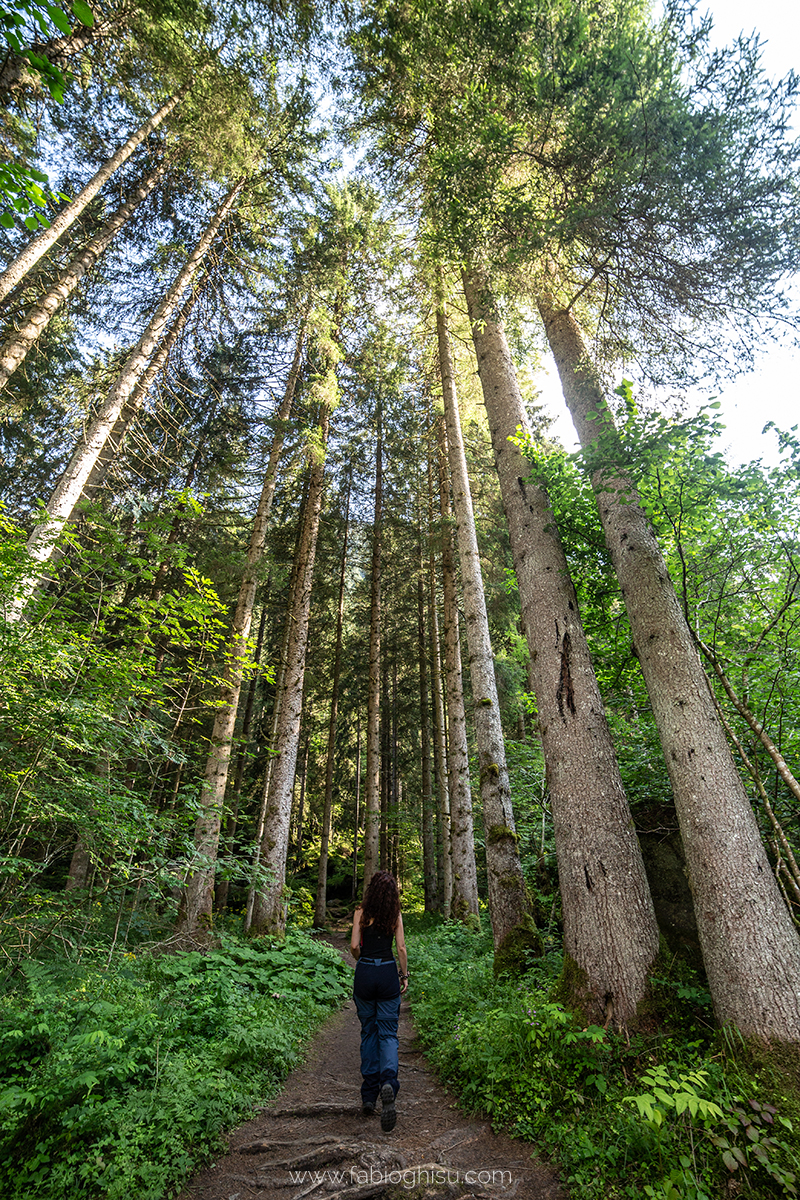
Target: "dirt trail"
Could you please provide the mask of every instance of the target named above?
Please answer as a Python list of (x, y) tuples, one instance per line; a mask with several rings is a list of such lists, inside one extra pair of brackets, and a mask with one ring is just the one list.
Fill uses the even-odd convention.
[[(401, 1088), (397, 1100), (397, 1123), (392, 1133), (381, 1132), (379, 1112), (368, 1118), (361, 1114), (359, 1058), (360, 1027), (352, 1001), (325, 1024), (312, 1042), (306, 1062), (289, 1076), (282, 1092), (260, 1114), (228, 1135), (229, 1153), (190, 1180), (179, 1200), (365, 1200), (390, 1194), (400, 1200), (413, 1192), (415, 1200), (439, 1198), (450, 1200), (567, 1200), (553, 1169), (531, 1159), (531, 1145), (493, 1133), (488, 1122), (463, 1115), (426, 1063), (416, 1037), (407, 1000), (403, 1000), (399, 1027)], [(327, 939), (346, 955), (346, 935), (336, 933)]]

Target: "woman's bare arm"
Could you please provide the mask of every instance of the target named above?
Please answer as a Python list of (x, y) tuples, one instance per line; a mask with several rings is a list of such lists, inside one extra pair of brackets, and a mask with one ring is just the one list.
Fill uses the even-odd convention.
[(395, 930), (395, 938), (401, 977), (406, 975), (406, 978), (401, 978), (401, 993), (406, 992), (408, 985), (408, 974), (407, 951), (405, 941), (402, 914), (400, 914)]
[(351, 952), (354, 958), (358, 960), (360, 953), (362, 908), (359, 905), (355, 910), (353, 917), (353, 924), (351, 936)]

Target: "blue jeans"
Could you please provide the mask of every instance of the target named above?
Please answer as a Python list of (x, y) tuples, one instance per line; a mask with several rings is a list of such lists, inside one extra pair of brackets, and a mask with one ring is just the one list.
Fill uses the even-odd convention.
[(375, 960), (359, 960), (356, 967), (353, 997), (361, 1025), (361, 1065), (362, 1081), (361, 1090), (362, 1102), (375, 1103), (385, 1083), (390, 1083), (396, 1096), (399, 1089), (398, 1072), (398, 1025), (400, 1005), (399, 982), (396, 963), (392, 960), (378, 964)]

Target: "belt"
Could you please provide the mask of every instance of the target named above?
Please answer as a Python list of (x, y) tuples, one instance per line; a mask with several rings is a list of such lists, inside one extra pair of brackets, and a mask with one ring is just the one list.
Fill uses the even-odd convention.
[(390, 963), (395, 965), (395, 961), (394, 958), (388, 960), (384, 960), (375, 958), (359, 957), (358, 962), (367, 965), (386, 965)]

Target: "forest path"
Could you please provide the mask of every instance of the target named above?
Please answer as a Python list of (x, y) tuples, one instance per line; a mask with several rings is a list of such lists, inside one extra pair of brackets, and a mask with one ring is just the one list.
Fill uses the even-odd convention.
[[(229, 1153), (193, 1178), (181, 1193), (180, 1200), (369, 1200), (383, 1196), (433, 1200), (567, 1200), (554, 1170), (532, 1159), (532, 1146), (493, 1132), (490, 1123), (461, 1113), (423, 1058), (407, 1002), (403, 1000), (399, 1027), (401, 1088), (397, 1101), (397, 1123), (392, 1133), (382, 1133), (379, 1114), (364, 1118), (361, 1111), (359, 1059), (360, 1025), (352, 1002), (326, 1022), (311, 1044), (305, 1063), (290, 1074), (281, 1093), (253, 1119), (235, 1130), (228, 1136)], [(345, 932), (336, 932), (327, 939), (349, 959)]]

